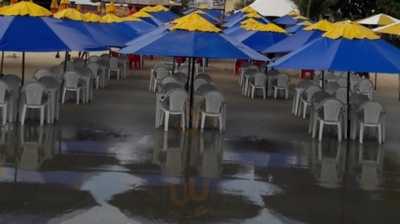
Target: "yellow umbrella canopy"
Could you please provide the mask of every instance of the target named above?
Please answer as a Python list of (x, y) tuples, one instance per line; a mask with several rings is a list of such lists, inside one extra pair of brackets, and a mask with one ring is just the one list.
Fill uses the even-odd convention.
[(85, 22), (100, 22), (101, 20), (101, 16), (97, 15), (98, 14), (87, 12), (89, 13), (84, 13), (82, 16), (82, 20)]
[(201, 16), (196, 13), (192, 13), (190, 14), (174, 20), (170, 23), (173, 24), (170, 29), (173, 30), (185, 30), (189, 31), (210, 32), (220, 32), (221, 30)]
[(108, 13), (102, 17), (101, 18), (100, 22), (105, 23), (111, 23), (124, 22), (125, 20), (123, 18), (119, 17), (114, 14), (110, 13)]
[(112, 2), (106, 5), (106, 13), (109, 14), (114, 14), (116, 11), (116, 7), (114, 1), (110, 1)]
[(248, 18), (261, 18), (263, 17), (259, 14), (257, 13), (259, 12), (253, 11), (255, 12), (247, 13), (246, 12), (245, 17)]
[(158, 5), (154, 6), (147, 6), (141, 9), (140, 11), (148, 12), (149, 13), (154, 12), (169, 11), (169, 9), (162, 5)]
[(268, 23), (268, 24), (261, 23), (251, 18), (241, 22), (241, 28), (242, 28), (249, 31), (258, 31), (269, 32), (286, 33), (286, 30), (272, 23)]
[(53, 13), (57, 11), (59, 7), (58, 2), (57, 0), (51, 0), (51, 3), (50, 8)]
[(386, 26), (381, 27), (374, 29), (375, 32), (380, 33), (394, 35), (400, 36), (400, 22), (392, 24), (390, 24)]
[(250, 6), (245, 6), (247, 7), (242, 8), (240, 11), (244, 13), (257, 13), (257, 11)]
[(362, 19), (358, 21), (357, 22), (364, 25), (371, 25), (384, 26), (398, 22), (399, 22), (399, 20), (395, 18), (388, 15), (384, 14), (381, 13), (373, 16)]
[(83, 20), (83, 14), (79, 11), (76, 9), (72, 8), (68, 8), (57, 12), (53, 16), (58, 19), (68, 19), (72, 20), (81, 21)]
[(326, 20), (320, 20), (319, 22), (312, 24), (304, 28), (304, 30), (308, 31), (317, 30), (326, 32), (327, 31), (333, 28), (334, 24)]
[(341, 21), (343, 22), (338, 22), (333, 25), (332, 29), (328, 30), (323, 36), (331, 39), (337, 39), (341, 38), (350, 39), (366, 39), (373, 40), (380, 39), (380, 37), (375, 33), (371, 30), (355, 22), (349, 21)]
[(7, 6), (1, 7), (0, 10), (0, 15), (7, 16), (36, 16), (34, 17), (43, 16), (51, 16), (52, 14), (49, 10), (34, 3), (29, 1), (23, 1)]

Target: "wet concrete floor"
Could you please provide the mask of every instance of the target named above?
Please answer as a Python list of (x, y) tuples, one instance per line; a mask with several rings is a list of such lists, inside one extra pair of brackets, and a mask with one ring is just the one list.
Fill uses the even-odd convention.
[(399, 161), (396, 115), (400, 108), (395, 99), (379, 96), (388, 109), (389, 124), (388, 143), (379, 146), (373, 137), (369, 137), (365, 144), (336, 142), (334, 133), (329, 132), (322, 143), (314, 142), (306, 132), (306, 122), (290, 116), (290, 101), (259, 100), (251, 101), (241, 95), (236, 81), (225, 67), (227, 63), (215, 63), (211, 75), (225, 96), (228, 106), (227, 131), (223, 133), (210, 129), (202, 133), (196, 130), (182, 132), (173, 128), (168, 133), (154, 128), (155, 96), (147, 91), (148, 70), (135, 74), (123, 81), (112, 81), (106, 89), (96, 91), (94, 103), (86, 105), (65, 104), (63, 108), (61, 121), (54, 126), (38, 127), (34, 121), (25, 127), (10, 126), (1, 130), (0, 139), (0, 224), (48, 223), (53, 224), (85, 224), (184, 223), (333, 223), (398, 223), (400, 204), (400, 165)]

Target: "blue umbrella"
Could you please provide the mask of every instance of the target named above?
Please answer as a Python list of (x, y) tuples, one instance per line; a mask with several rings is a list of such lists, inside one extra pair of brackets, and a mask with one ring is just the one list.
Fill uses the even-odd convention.
[(140, 37), (135, 40), (128, 43), (128, 46), (120, 50), (121, 53), (127, 54), (132, 53), (144, 55), (174, 56), (189, 57), (191, 70), (188, 84), (190, 91), (190, 108), (192, 108), (193, 97), (194, 63), (196, 57), (215, 58), (253, 59), (261, 61), (268, 61), (269, 59), (237, 41), (221, 33), (218, 28), (196, 13), (193, 13), (177, 19), (172, 27), (163, 27)]
[(161, 23), (166, 23), (171, 21), (179, 17), (174, 13), (170, 11), (162, 11), (158, 12), (154, 12), (150, 14), (159, 21), (163, 22)]
[(0, 50), (5, 51), (36, 52), (68, 51), (77, 50), (100, 50), (104, 49), (104, 46), (97, 42), (84, 30), (70, 27), (62, 21), (51, 18), (41, 17), (19, 16), (8, 16), (6, 17), (0, 17)]
[(303, 29), (304, 27), (304, 25), (300, 24), (297, 24), (293, 25), (287, 28), (286, 30), (290, 33), (295, 33)]
[[(247, 27), (244, 25), (242, 25), (236, 29), (231, 29), (228, 35), (233, 37), (251, 48), (257, 51), (261, 51), (274, 44), (282, 40), (287, 37), (285, 30), (271, 23), (267, 25), (261, 24), (251, 19), (247, 21), (251, 21), (259, 26), (265, 27), (265, 30), (255, 28), (253, 29), (248, 29), (253, 27)], [(272, 28), (279, 30), (281, 32), (275, 32), (278, 30), (272, 30)]]
[[(235, 26), (240, 25), (240, 23), (244, 20), (248, 19), (248, 18), (246, 14), (242, 14), (242, 15), (229, 20), (229, 21), (224, 24), (223, 26), (229, 28)], [(269, 20), (263, 17), (259, 18), (252, 18), (258, 21), (267, 24), (265, 23), (269, 23)]]
[(281, 17), (274, 20), (272, 21), (275, 23), (281, 25), (289, 26), (297, 24), (298, 22), (300, 22), (291, 16), (287, 15), (282, 17)]
[(134, 30), (138, 33), (143, 34), (151, 31), (155, 29), (157, 26), (154, 25), (146, 22), (142, 20), (140, 21), (135, 21), (123, 22), (123, 24), (125, 24), (129, 26), (130, 28)]
[(224, 10), (216, 9), (203, 9), (201, 10), (212, 16), (215, 18), (222, 18), (223, 14), (224, 14), (223, 11)]
[(264, 53), (287, 53), (296, 50), (300, 48), (311, 41), (315, 40), (316, 38), (320, 38), (322, 34), (322, 32), (317, 30), (311, 31), (300, 30), (291, 36), (289, 36), (281, 41), (261, 51)]

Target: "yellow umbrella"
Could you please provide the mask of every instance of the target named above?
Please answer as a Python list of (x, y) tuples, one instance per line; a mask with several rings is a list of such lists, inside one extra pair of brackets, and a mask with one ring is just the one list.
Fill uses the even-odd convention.
[(385, 26), (394, 23), (399, 22), (399, 20), (395, 18), (388, 15), (384, 14), (381, 13), (373, 16), (362, 19), (358, 21), (357, 22), (364, 25), (370, 25)]
[(250, 6), (245, 6), (247, 7), (242, 8), (240, 11), (244, 13), (257, 13), (257, 11)]
[(246, 18), (262, 18), (262, 16), (255, 11), (254, 12), (248, 13), (245, 14)]
[(241, 22), (241, 28), (246, 29), (244, 30), (254, 31), (273, 32), (282, 33), (286, 33), (286, 30), (272, 23), (264, 24), (257, 21), (251, 18)]
[(320, 20), (319, 22), (312, 24), (304, 28), (304, 30), (308, 31), (317, 30), (326, 32), (327, 31), (333, 28), (334, 24), (326, 20)]
[(52, 13), (58, 12), (57, 11), (59, 7), (58, 2), (57, 0), (51, 0), (51, 3), (50, 8)]
[(69, 7), (70, 3), (70, 1), (68, 0), (61, 0), (60, 3), (59, 10), (66, 9)]
[(170, 10), (162, 5), (157, 5), (155, 6), (147, 6), (141, 9), (140, 11), (149, 12), (149, 13), (151, 12), (155, 12), (168, 11)]
[(100, 17), (102, 16), (96, 15), (98, 14), (88, 12), (88, 13), (83, 14), (82, 17), (83, 21), (86, 22), (100, 22), (102, 18)]
[(380, 37), (371, 30), (355, 22), (349, 21), (341, 21), (343, 22), (338, 22), (333, 25), (332, 29), (329, 30), (322, 36), (332, 39), (346, 38), (347, 39), (367, 39), (371, 40), (380, 39)]
[(68, 8), (57, 12), (52, 16), (58, 19), (69, 19), (78, 21), (82, 21), (83, 19), (83, 14), (79, 11), (76, 9), (72, 8)]
[(116, 11), (116, 7), (114, 1), (115, 0), (112, 0), (111, 3), (107, 4), (106, 7), (106, 14), (114, 14)]
[(195, 13), (192, 13), (186, 16), (176, 19), (170, 23), (174, 25), (169, 29), (173, 30), (177, 29), (178, 30), (197, 31), (202, 32), (220, 32), (221, 30), (205, 19), (201, 16)]
[(34, 3), (29, 1), (23, 1), (7, 6), (1, 7), (0, 10), (0, 15), (7, 16), (51, 16), (52, 14), (49, 10)]
[(400, 36), (400, 22), (392, 24), (390, 24), (386, 26), (381, 27), (374, 29), (375, 32), (380, 33), (394, 35)]
[(105, 23), (112, 23), (122, 22), (126, 21), (122, 18), (115, 15), (115, 14), (108, 13), (102, 17), (101, 18), (100, 22)]

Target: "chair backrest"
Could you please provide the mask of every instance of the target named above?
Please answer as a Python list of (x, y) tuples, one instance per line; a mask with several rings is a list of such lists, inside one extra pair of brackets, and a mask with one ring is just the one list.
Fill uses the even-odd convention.
[(224, 98), (222, 94), (218, 91), (210, 91), (205, 94), (205, 111), (208, 113), (221, 113), (222, 109), (223, 101), (224, 103)]
[(304, 94), (304, 96), (307, 101), (311, 101), (312, 98), (315, 93), (321, 91), (321, 88), (319, 86), (313, 85), (305, 89)]
[(175, 72), (172, 76), (176, 78), (178, 80), (182, 82), (186, 82), (187, 78), (187, 74), (185, 73), (179, 72)]
[(26, 84), (23, 89), (24, 89), (26, 104), (31, 105), (41, 105), (43, 102), (43, 97), (45, 93), (46, 87), (45, 89), (44, 85), (39, 82), (31, 82), (27, 84)]
[(118, 58), (112, 57), (109, 59), (109, 65), (110, 69), (118, 69), (118, 65), (119, 61)]
[(41, 78), (38, 81), (43, 84), (47, 87), (48, 86), (57, 87), (55, 88), (60, 88), (60, 83), (58, 79), (52, 76), (45, 76)]
[(313, 85), (315, 83), (311, 80), (301, 80), (297, 85), (298, 88), (306, 88)]
[(335, 97), (344, 104), (347, 104), (347, 88), (346, 88), (340, 87), (342, 88), (338, 88), (335, 93)]
[(173, 83), (182, 84), (181, 82), (174, 77), (172, 76), (168, 76), (164, 77), (164, 78), (160, 80), (160, 84), (163, 85), (167, 84), (168, 83)]
[(101, 58), (98, 56), (91, 56), (88, 58), (88, 62), (93, 63), (91, 62), (96, 62)]
[(200, 86), (204, 85), (209, 83), (209, 81), (205, 79), (199, 78), (200, 79), (195, 79), (194, 82), (194, 90), (197, 91)]
[(337, 81), (337, 85), (338, 83), (340, 87), (347, 87), (347, 79), (345, 78), (339, 78)]
[(372, 82), (368, 79), (362, 79), (357, 85), (356, 87), (359, 92), (363, 94), (368, 94), (372, 93), (373, 90), (373, 86)]
[(87, 65), (88, 70), (89, 68), (93, 76), (98, 76), (100, 68), (99, 64), (95, 63), (96, 62), (92, 62)]
[(343, 103), (337, 99), (333, 98), (328, 98), (330, 99), (327, 99), (322, 102), (323, 110), (323, 119), (329, 121), (339, 121), (340, 115), (340, 114), (342, 111), (343, 107)]
[(8, 84), (3, 80), (0, 80), (0, 104), (4, 104), (6, 102), (6, 98), (7, 92), (9, 88)]
[(48, 69), (40, 69), (36, 71), (34, 75), (34, 79), (38, 80), (42, 77), (47, 76), (52, 76), (52, 74), (50, 70)]
[(199, 73), (196, 77), (196, 79), (204, 79), (210, 81), (212, 80), (210, 76), (208, 75), (210, 74), (204, 73)]
[(17, 76), (13, 74), (7, 74), (3, 76), (2, 79), (3, 80), (7, 83), (10, 89), (14, 90), (18, 90), (21, 84), (21, 79)]
[(73, 71), (69, 71), (64, 74), (64, 82), (65, 87), (70, 88), (77, 88), (79, 83), (80, 77), (80, 76), (77, 72)]
[(266, 75), (263, 73), (257, 72), (254, 76), (254, 84), (257, 86), (265, 86), (266, 82)]
[(170, 73), (168, 69), (169, 68), (163, 67), (158, 67), (154, 69), (155, 74), (157, 78), (157, 79), (161, 79), (169, 75)]
[(277, 86), (280, 87), (284, 88), (288, 87), (289, 79), (287, 75), (281, 74), (279, 76), (278, 74), (277, 81)]
[(184, 111), (185, 109), (185, 103), (187, 99), (188, 96), (186, 91), (182, 89), (174, 89), (167, 93), (169, 101), (169, 110), (174, 111)]
[(327, 83), (326, 83), (325, 87), (325, 91), (331, 94), (334, 94), (337, 90), (337, 89), (341, 88), (339, 84), (335, 82), (329, 82)]
[(245, 75), (253, 75), (259, 72), (258, 68), (250, 67), (249, 67), (245, 69), (244, 68), (243, 73)]
[(384, 111), (383, 106), (377, 102), (373, 101), (369, 101), (361, 105), (360, 109), (362, 110), (364, 122), (374, 124), (379, 123), (379, 120), (383, 111)]
[(74, 59), (73, 64), (74, 67), (79, 67), (77, 68), (81, 67), (84, 67), (85, 65), (85, 61), (83, 59), (79, 58), (80, 59)]

